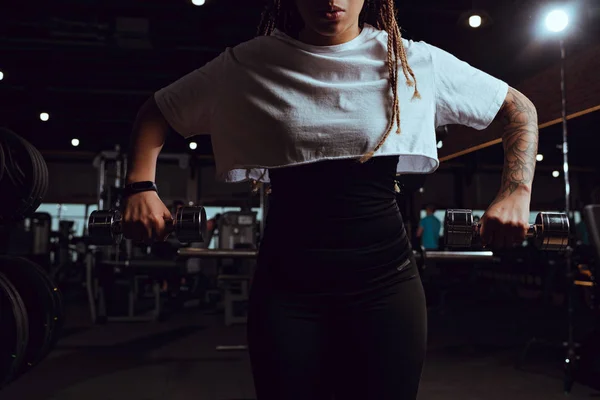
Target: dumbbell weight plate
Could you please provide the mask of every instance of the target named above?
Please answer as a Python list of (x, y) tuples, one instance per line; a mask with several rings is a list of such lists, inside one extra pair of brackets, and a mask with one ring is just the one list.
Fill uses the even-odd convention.
[(17, 290), (5, 276), (0, 273), (0, 389), (8, 383), (15, 377), (16, 373), (22, 365), (28, 340), (28, 333), (27, 312)]
[(569, 240), (570, 229), (569, 220), (565, 213), (540, 212), (536, 217), (535, 224), (541, 231), (536, 235), (535, 242), (536, 247), (543, 251), (561, 251), (567, 248)]
[(207, 236), (206, 231), (207, 231), (206, 214), (204, 207), (199, 206), (195, 207), (182, 207), (176, 214), (174, 223), (177, 236), (177, 238), (181, 243), (198, 242), (203, 242)]
[(99, 245), (107, 245), (120, 244), (122, 240), (123, 236), (120, 229), (121, 215), (120, 211), (116, 210), (98, 210), (91, 213), (88, 222), (88, 233), (94, 244)]
[(17, 257), (1, 256), (0, 261), (0, 272), (7, 277), (18, 292), (27, 311), (27, 318), (29, 330), (29, 338), (24, 357), (24, 362), (16, 373), (21, 374), (37, 364), (48, 354), (54, 341), (59, 325), (62, 321), (62, 314), (55, 299), (54, 292), (58, 290), (44, 270), (38, 264), (26, 259)]
[(470, 248), (473, 243), (473, 218), (471, 210), (459, 209), (448, 209), (445, 216), (444, 223), (444, 237), (446, 246), (452, 248)]

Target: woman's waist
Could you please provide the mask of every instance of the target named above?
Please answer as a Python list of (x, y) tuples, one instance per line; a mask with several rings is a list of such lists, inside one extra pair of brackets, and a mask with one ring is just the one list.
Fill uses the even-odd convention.
[(394, 196), (381, 197), (377, 196), (338, 196), (325, 194), (321, 196), (272, 196), (269, 201), (269, 218), (276, 220), (285, 219), (291, 215), (300, 217), (308, 223), (317, 220), (329, 223), (333, 225), (346, 223), (350, 224), (359, 223), (363, 220), (394, 218), (399, 215), (399, 210)]
[(405, 230), (400, 219), (390, 220), (358, 225), (351, 227), (346, 226), (335, 232), (331, 230), (329, 225), (317, 230), (311, 235), (303, 236), (292, 230), (283, 231), (266, 229), (264, 239), (260, 247), (259, 264), (267, 264), (280, 271), (287, 271), (286, 274), (293, 274), (293, 270), (297, 269), (307, 273), (314, 272), (334, 274), (363, 271), (377, 271), (390, 266), (395, 268), (410, 257), (412, 250)]
[(375, 210), (371, 209), (366, 212), (354, 210), (338, 210), (328, 213), (321, 210), (309, 215), (306, 210), (270, 209), (266, 221), (266, 227), (263, 242), (287, 248), (296, 248), (322, 250), (339, 250), (361, 248), (367, 248), (387, 243), (406, 234), (403, 220), (396, 203)]

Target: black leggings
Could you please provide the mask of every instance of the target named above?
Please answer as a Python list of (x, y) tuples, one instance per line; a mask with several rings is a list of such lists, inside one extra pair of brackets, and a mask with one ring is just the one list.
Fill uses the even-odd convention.
[[(426, 348), (427, 323), (425, 297), (415, 261), (412, 256), (405, 263), (383, 267), (354, 269), (341, 265), (299, 267), (296, 261), (293, 268), (286, 265), (284, 257), (280, 260), (260, 261), (251, 289), (248, 325), (248, 342), (258, 400), (345, 400), (350, 399), (373, 400), (416, 400)], [(287, 262), (294, 256), (287, 254)]]

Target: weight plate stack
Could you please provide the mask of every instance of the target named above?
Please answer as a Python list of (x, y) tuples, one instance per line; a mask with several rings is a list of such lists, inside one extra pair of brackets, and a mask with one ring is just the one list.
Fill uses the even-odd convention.
[(18, 375), (23, 374), (36, 365), (50, 352), (58, 338), (63, 319), (62, 314), (62, 301), (60, 293), (46, 272), (38, 265), (27, 259), (14, 257), (2, 256), (0, 260), (0, 272), (8, 279), (18, 292), (27, 312), (27, 320), (29, 331), (29, 339), (23, 357), (23, 362), (15, 373)]
[(25, 216), (31, 216), (39, 207), (47, 192), (48, 186), (48, 174), (47, 165), (40, 152), (32, 145), (22, 138), (20, 139), (24, 142), (24, 146), (28, 148), (30, 156), (34, 164), (35, 172), (37, 179), (37, 186), (32, 195), (32, 207), (25, 212)]
[(27, 312), (24, 304), (17, 290), (7, 277), (0, 273), (0, 389), (15, 378), (23, 363), (26, 349), (28, 342), (28, 333)]
[(0, 128), (0, 190), (3, 194), (0, 204), (0, 210), (7, 210), (0, 213), (0, 221), (8, 222), (19, 221), (35, 212), (41, 203), (48, 189), (48, 172), (46, 163), (41, 154), (36, 148), (23, 138), (6, 128)]

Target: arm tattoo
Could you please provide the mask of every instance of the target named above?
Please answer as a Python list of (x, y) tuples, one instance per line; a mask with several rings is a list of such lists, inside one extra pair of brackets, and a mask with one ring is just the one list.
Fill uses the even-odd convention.
[(505, 102), (499, 115), (504, 128), (503, 138), (504, 156), (504, 163), (501, 186), (498, 196), (494, 202), (504, 199), (520, 188), (531, 189), (534, 175), (538, 145), (538, 122), (536, 108), (526, 97), (514, 89), (510, 88)]

